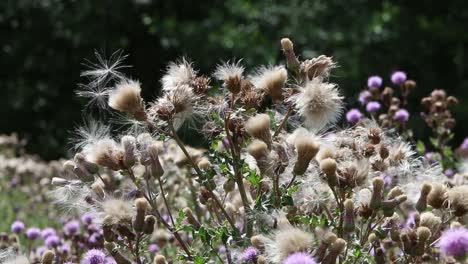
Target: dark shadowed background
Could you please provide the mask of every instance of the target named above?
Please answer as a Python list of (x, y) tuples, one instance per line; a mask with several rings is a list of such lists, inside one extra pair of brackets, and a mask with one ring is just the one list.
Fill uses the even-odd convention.
[[(50, 159), (65, 155), (69, 148), (67, 138), (74, 126), (82, 121), (82, 109), (85, 102), (74, 94), (85, 59), (93, 59), (94, 49), (109, 55), (119, 48), (129, 55), (127, 63), (134, 66), (125, 72), (143, 82), (144, 96), (149, 99), (157, 95), (160, 87), (159, 79), (167, 63), (184, 55), (189, 56), (203, 73), (209, 74), (218, 61), (244, 57), (244, 64), (249, 68), (261, 64), (283, 63), (279, 40), (285, 36), (291, 37), (302, 58), (322, 54), (333, 56), (340, 66), (334, 73), (332, 80), (339, 84), (348, 98), (349, 108), (353, 105), (357, 92), (365, 86), (368, 75), (379, 74), (389, 83), (390, 72), (398, 69), (406, 71), (409, 77), (417, 81), (419, 87), (412, 95), (411, 111), (420, 109), (419, 98), (435, 88), (443, 88), (463, 101), (454, 111), (458, 121), (456, 145), (468, 132), (468, 70), (466, 64), (468, 57), (468, 2), (464, 0), (438, 1), (391, 1), (339, 0), (305, 1), (264, 0), (260, 1), (235, 0), (213, 1), (173, 0), (169, 1), (145, 0), (1, 0), (0, 5), (1, 58), (0, 63), (0, 114), (0, 133), (18, 132), (20, 136), (27, 139), (29, 151)], [(428, 133), (421, 121), (412, 121), (416, 133)]]

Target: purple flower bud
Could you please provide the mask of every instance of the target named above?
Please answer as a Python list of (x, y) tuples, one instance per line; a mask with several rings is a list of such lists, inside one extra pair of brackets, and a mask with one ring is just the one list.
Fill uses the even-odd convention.
[(459, 228), (455, 228), (447, 230), (443, 232), (437, 244), (438, 247), (440, 247), (441, 253), (447, 256), (452, 256), (459, 260), (463, 259), (467, 256), (468, 250), (468, 229), (462, 227)]
[(402, 71), (396, 71), (391, 75), (391, 79), (392, 83), (397, 84), (395, 85), (400, 85), (404, 83), (406, 81), (407, 77), (406, 73)]
[(106, 255), (105, 254), (102, 250), (96, 249), (92, 249), (88, 251), (87, 251), (83, 259), (83, 263), (86, 264), (104, 264), (106, 259)]
[(35, 227), (31, 227), (26, 230), (26, 237), (29, 239), (34, 240), (38, 238), (41, 234), (41, 230), (40, 229)]
[(11, 226), (11, 230), (13, 233), (17, 233), (18, 234), (24, 231), (25, 227), (24, 223), (20, 221), (16, 220), (18, 221), (13, 222)]
[(380, 77), (376, 75), (368, 78), (368, 87), (371, 88), (377, 88), (381, 87), (383, 82), (381, 77)]
[(449, 168), (445, 170), (444, 173), (448, 178), (452, 178), (455, 174), (455, 171), (453, 169)]
[(59, 253), (60, 252), (63, 254), (68, 255), (70, 253), (71, 249), (71, 247), (67, 244), (62, 245), (59, 249)]
[(59, 237), (56, 235), (49, 235), (45, 240), (45, 244), (50, 248), (56, 247), (60, 245), (61, 241)]
[(364, 90), (360, 92), (359, 96), (359, 100), (362, 105), (364, 105), (368, 103), (371, 99), (371, 94), (368, 90)]
[(284, 261), (283, 264), (314, 264), (318, 263), (308, 254), (303, 252), (298, 252), (288, 256)]
[(253, 261), (257, 258), (258, 252), (256, 248), (252, 247), (248, 247), (247, 250), (246, 248), (242, 254), (242, 260), (246, 262), (249, 261)]
[(70, 236), (76, 234), (80, 229), (80, 223), (77, 221), (70, 221), (64, 225), (64, 231), (66, 235)]
[(107, 264), (117, 264), (114, 258), (110, 256), (107, 256), (104, 263)]
[(153, 254), (157, 253), (160, 250), (158, 245), (156, 244), (150, 244), (148, 248), (149, 252)]
[(43, 246), (41, 246), (37, 248), (36, 251), (36, 255), (41, 256), (42, 256), (44, 252), (48, 250), (47, 247)]
[(425, 160), (430, 164), (433, 164), (437, 162), (441, 159), (440, 154), (435, 152), (427, 152), (424, 156)]
[(402, 123), (406, 123), (409, 119), (410, 114), (409, 113), (406, 109), (401, 109), (397, 111), (394, 116), (394, 120)]
[(93, 221), (94, 219), (94, 215), (91, 213), (86, 213), (82, 215), (81, 218), (82, 223), (86, 225), (90, 225)]
[(358, 109), (354, 108), (350, 110), (349, 110), (346, 115), (346, 118), (349, 123), (354, 124), (358, 122), (362, 117), (363, 119), (363, 115)]
[(463, 142), (460, 146), (460, 149), (464, 151), (468, 151), (468, 138), (465, 138)]
[(367, 102), (366, 109), (369, 113), (373, 113), (378, 111), (379, 109), (380, 111), (381, 105), (379, 102), (375, 101), (372, 101), (368, 103)]
[(50, 236), (52, 235), (56, 235), (57, 233), (55, 229), (49, 227), (44, 229), (43, 229), (41, 233), (41, 237), (44, 239), (45, 239)]
[(98, 232), (100, 231), (99, 227), (93, 224), (87, 226), (87, 230), (90, 232)]

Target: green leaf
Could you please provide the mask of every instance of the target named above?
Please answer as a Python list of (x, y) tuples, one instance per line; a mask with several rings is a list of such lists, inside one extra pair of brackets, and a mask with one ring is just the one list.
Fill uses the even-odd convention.
[(420, 140), (418, 140), (416, 145), (418, 153), (420, 154), (424, 154), (426, 152), (426, 148), (424, 143)]

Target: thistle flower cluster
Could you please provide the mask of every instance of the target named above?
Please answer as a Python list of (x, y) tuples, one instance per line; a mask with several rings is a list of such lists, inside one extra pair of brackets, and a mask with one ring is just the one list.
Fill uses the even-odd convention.
[[(407, 116), (401, 114), (407, 103), (406, 98), (415, 85), (403, 72), (395, 72), (390, 80), (401, 89), (398, 97), (391, 88), (381, 89), (382, 79), (376, 76), (369, 78), (367, 92), (370, 98), (364, 103), (373, 120), (348, 112), (347, 118), (355, 121), (352, 127), (341, 129), (336, 126), (344, 107), (343, 98), (336, 84), (330, 82), (329, 77), (336, 64), (332, 58), (323, 55), (303, 61), (296, 57), (292, 40), (282, 38), (281, 45), (287, 65), (261, 66), (249, 73), (239, 60), (220, 64), (213, 73), (214, 81), (198, 72), (186, 58), (169, 64), (161, 81), (162, 95), (146, 103), (141, 94), (141, 84), (119, 72), (123, 61), (112, 57), (113, 65), (99, 57), (106, 67), (93, 69), (84, 73), (90, 80), (85, 89), (105, 86), (106, 104), (121, 120), (104, 117), (78, 129), (77, 151), (73, 158), (63, 163), (63, 172), (50, 181), (55, 188), (49, 195), (67, 216), (82, 216), (82, 223), (68, 222), (64, 227), (64, 237), (80, 237), (79, 227), (89, 221), (98, 226), (99, 244), (73, 253), (73, 258), (64, 258), (56, 249), (42, 254), (42, 262), (60, 258), (67, 261), (90, 263), (220, 263), (286, 264), (343, 263), (435, 263), (466, 260), (468, 250), (465, 236), (468, 217), (468, 191), (464, 178), (449, 179), (438, 162), (430, 163), (418, 156), (415, 149), (405, 138)], [(178, 135), (182, 132), (200, 132), (207, 144), (202, 148), (192, 148)], [(44, 241), (54, 249), (64, 240), (58, 237)], [(21, 233), (26, 228), (17, 222), (12, 225), (12, 232)], [(38, 230), (32, 230), (27, 237), (39, 237)]]
[[(359, 101), (366, 111), (372, 118), (376, 119), (383, 128), (400, 128), (400, 132), (403, 132), (402, 128), (408, 122), (410, 115), (407, 109), (408, 97), (413, 89), (414, 90), (416, 86), (416, 82), (407, 78), (406, 72), (396, 71), (390, 77), (392, 84), (398, 88), (394, 88), (387, 86), (383, 87), (383, 79), (379, 76), (375, 75), (368, 78), (367, 84), (367, 88), (361, 91), (359, 95)], [(365, 116), (358, 108), (350, 109), (346, 115), (348, 123), (355, 124)]]

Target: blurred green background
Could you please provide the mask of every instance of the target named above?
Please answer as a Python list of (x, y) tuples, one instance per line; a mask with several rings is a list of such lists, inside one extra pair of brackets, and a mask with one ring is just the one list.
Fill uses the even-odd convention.
[[(0, 5), (1, 51), (0, 70), (0, 90), (4, 93), (0, 97), (0, 133), (17, 132), (29, 141), (28, 150), (49, 159), (65, 155), (70, 147), (66, 141), (74, 126), (82, 122), (84, 101), (74, 95), (83, 67), (84, 59), (93, 59), (94, 49), (109, 55), (119, 48), (129, 55), (127, 63), (134, 66), (125, 72), (143, 82), (144, 96), (148, 99), (157, 95), (160, 87), (159, 79), (167, 62), (188, 55), (203, 73), (209, 74), (220, 60), (244, 57), (244, 63), (249, 69), (258, 64), (283, 63), (279, 40), (285, 36), (290, 37), (303, 58), (323, 54), (333, 56), (340, 66), (335, 72), (332, 80), (339, 84), (348, 98), (349, 108), (355, 104), (356, 94), (363, 88), (369, 75), (378, 74), (388, 83), (391, 72), (398, 69), (406, 71), (410, 78), (417, 80), (418, 87), (412, 96), (412, 111), (420, 109), (419, 98), (435, 88), (443, 88), (463, 101), (454, 111), (458, 121), (456, 144), (464, 137), (468, 128), (468, 70), (466, 64), (468, 56), (468, 2), (463, 0), (439, 1), (402, 1), (328, 0), (319, 1), (279, 0), (248, 1), (244, 0), (207, 1), (177, 0), (167, 1), (144, 0), (1, 0)], [(428, 133), (421, 121), (413, 121), (416, 134)]]

